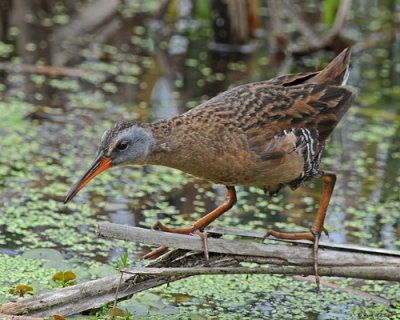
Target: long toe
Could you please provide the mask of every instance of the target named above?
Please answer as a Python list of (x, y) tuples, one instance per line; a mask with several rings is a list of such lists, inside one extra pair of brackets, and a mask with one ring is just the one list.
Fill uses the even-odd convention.
[(163, 245), (159, 247), (146, 254), (147, 255), (143, 256), (143, 259), (153, 259), (158, 257), (166, 252), (168, 248), (165, 246)]
[(318, 294), (320, 291), (320, 279), (318, 271), (318, 254), (319, 242), (321, 234), (320, 233), (316, 233), (318, 234), (315, 234), (315, 237), (313, 245), (313, 262), (314, 274), (317, 287), (316, 290)]

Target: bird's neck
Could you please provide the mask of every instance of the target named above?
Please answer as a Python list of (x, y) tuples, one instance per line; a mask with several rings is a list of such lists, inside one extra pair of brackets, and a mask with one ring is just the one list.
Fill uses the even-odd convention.
[(175, 117), (149, 124), (147, 128), (151, 133), (155, 141), (153, 150), (146, 159), (146, 163), (166, 166), (182, 170), (183, 171), (187, 171), (187, 161), (190, 157), (189, 156), (190, 148), (187, 148), (188, 139), (187, 135), (188, 126), (182, 123), (187, 120), (180, 115)]
[(167, 119), (147, 124), (146, 127), (151, 134), (155, 142), (153, 150), (146, 161), (149, 164), (157, 164), (166, 165), (165, 163), (169, 161), (177, 147), (176, 144), (177, 141), (176, 136), (178, 133), (175, 124), (171, 119)]

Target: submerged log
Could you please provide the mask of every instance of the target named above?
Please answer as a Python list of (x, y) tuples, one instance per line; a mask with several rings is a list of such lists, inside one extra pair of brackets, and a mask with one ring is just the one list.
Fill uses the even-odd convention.
[[(193, 275), (228, 274), (268, 274), (313, 275), (311, 244), (303, 241), (275, 244), (217, 238), (208, 238), (210, 261), (204, 260), (203, 243), (199, 237), (169, 233), (103, 222), (98, 224), (98, 236), (114, 238), (144, 243), (150, 245), (162, 245), (176, 249), (168, 252), (154, 261), (150, 262), (146, 267), (122, 270), (123, 274), (118, 298), (124, 298), (136, 293)], [(119, 275), (88, 282), (8, 303), (0, 306), (0, 313), (48, 317), (55, 314), (66, 316), (102, 306), (114, 300), (120, 277)], [(319, 254), (319, 275), (324, 276), (349, 277), (357, 278), (400, 281), (400, 252), (398, 251), (347, 245), (336, 245), (321, 243)], [(214, 228), (208, 233), (219, 234), (234, 234), (242, 237), (261, 238), (263, 233), (223, 228)], [(251, 262), (258, 265), (255, 267), (244, 267), (241, 262)]]

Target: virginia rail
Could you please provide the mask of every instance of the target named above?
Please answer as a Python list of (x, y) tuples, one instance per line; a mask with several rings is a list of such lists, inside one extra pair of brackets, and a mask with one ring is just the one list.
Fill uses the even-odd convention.
[(321, 71), (286, 75), (268, 80), (239, 86), (220, 94), (186, 113), (153, 123), (140, 123), (135, 121), (121, 120), (117, 122), (103, 134), (96, 158), (88, 170), (72, 188), (65, 199), (65, 203), (71, 200), (89, 181), (102, 172), (113, 166), (154, 164), (171, 167), (225, 186), (227, 190), (227, 199), (223, 204), (194, 223), (191, 227), (180, 229), (171, 229), (158, 222), (156, 226), (162, 231), (186, 234), (196, 233), (205, 238), (202, 233), (205, 227), (232, 207), (236, 201), (235, 186), (240, 185), (261, 187), (269, 197), (285, 186), (295, 189), (305, 182), (317, 177), (322, 177), (323, 189), (319, 208), (314, 222), (310, 231), (302, 233), (283, 233), (271, 230), (265, 235), (283, 239), (305, 239), (313, 241), (314, 269), (318, 284), (318, 243), (322, 232), (327, 233), (324, 227), (324, 220), (336, 179), (335, 173), (321, 171), (319, 167), (324, 146), (326, 140), (351, 105), (356, 95), (356, 89), (346, 85), (350, 60), (350, 50), (346, 49)]

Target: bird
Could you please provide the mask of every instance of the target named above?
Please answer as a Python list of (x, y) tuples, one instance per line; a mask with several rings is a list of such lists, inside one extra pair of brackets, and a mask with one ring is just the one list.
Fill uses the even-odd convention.
[(269, 198), (285, 187), (295, 189), (309, 181), (319, 178), (324, 182), (320, 202), (313, 225), (308, 232), (298, 233), (288, 233), (271, 230), (265, 235), (280, 239), (298, 240), (303, 239), (310, 240), (313, 244), (313, 268), (317, 284), (319, 285), (318, 264), (318, 244), (322, 233), (328, 233), (323, 224), (336, 181), (336, 173), (320, 169), (321, 158), (326, 141), (355, 99), (357, 92), (355, 88), (346, 84), (349, 74), (351, 51), (348, 47), (320, 71), (306, 72), (285, 75), (267, 80), (240, 85), (221, 93), (207, 101), (184, 113), (151, 123), (144, 123), (131, 120), (119, 120), (103, 134), (95, 160), (66, 196), (64, 202), (68, 202), (90, 181), (97, 175), (111, 167), (138, 165), (159, 165), (177, 169), (195, 176), (226, 187), (227, 194), (225, 202), (212, 211), (196, 221), (190, 227), (179, 229), (172, 229), (157, 221), (156, 226), (161, 231), (185, 234), (199, 234), (205, 242), (204, 230), (209, 224), (233, 207), (237, 200), (235, 186), (254, 186), (262, 189)]

